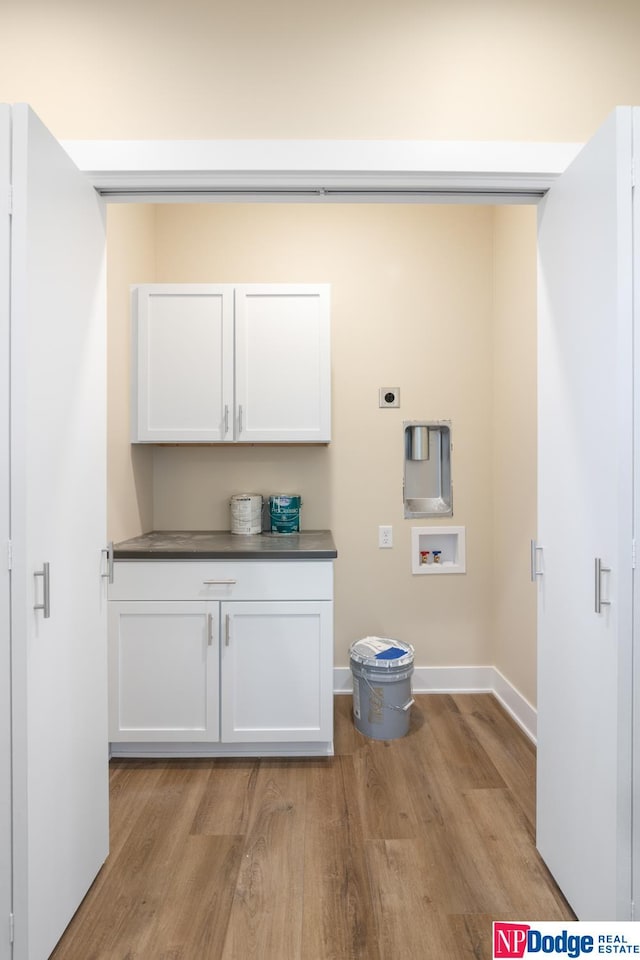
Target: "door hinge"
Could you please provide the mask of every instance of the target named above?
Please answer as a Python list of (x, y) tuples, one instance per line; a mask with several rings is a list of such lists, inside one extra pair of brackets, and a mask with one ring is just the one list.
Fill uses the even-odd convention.
[(9, 941), (12, 945), (14, 943), (15, 923), (14, 914), (10, 912), (9, 919)]
[(12, 571), (13, 563), (13, 548), (12, 541), (8, 539), (7, 544), (7, 569)]

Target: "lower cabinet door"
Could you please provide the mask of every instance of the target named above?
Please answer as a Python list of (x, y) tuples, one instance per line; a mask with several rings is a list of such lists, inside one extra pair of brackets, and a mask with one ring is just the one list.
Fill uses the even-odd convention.
[(275, 602), (222, 602), (221, 607), (221, 739), (225, 742), (271, 742), (331, 741), (333, 736), (333, 605), (331, 601)]
[(110, 740), (114, 742), (171, 741), (219, 741), (219, 603), (214, 601), (113, 601), (109, 603)]

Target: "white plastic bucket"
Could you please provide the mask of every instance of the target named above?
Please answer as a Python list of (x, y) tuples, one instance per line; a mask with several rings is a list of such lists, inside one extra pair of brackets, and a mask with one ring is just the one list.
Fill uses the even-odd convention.
[(252, 494), (238, 494), (232, 496), (230, 500), (231, 528), (231, 534), (249, 535), (262, 533), (262, 495)]
[(353, 713), (355, 726), (364, 735), (374, 739), (386, 740), (400, 738), (408, 733), (410, 718), (410, 708), (414, 702), (411, 691), (411, 678), (414, 668), (414, 648), (409, 644), (387, 638), (367, 637), (353, 643), (350, 648), (350, 663), (353, 680)]

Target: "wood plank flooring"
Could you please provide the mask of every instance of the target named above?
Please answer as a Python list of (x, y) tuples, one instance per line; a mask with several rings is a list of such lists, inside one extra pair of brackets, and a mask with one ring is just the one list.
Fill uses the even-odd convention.
[(111, 855), (52, 955), (52, 960), (326, 960), (491, 960), (491, 920), (555, 920), (575, 918), (534, 848), (535, 749), (491, 695), (417, 695), (408, 736), (392, 741), (374, 741), (360, 735), (351, 721), (351, 697), (335, 697), (335, 758), (315, 760), (118, 760), (111, 763)]

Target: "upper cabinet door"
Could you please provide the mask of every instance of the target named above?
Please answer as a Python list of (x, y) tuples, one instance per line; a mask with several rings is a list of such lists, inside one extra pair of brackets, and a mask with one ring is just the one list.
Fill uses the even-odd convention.
[(133, 313), (134, 321), (132, 366), (134, 385), (132, 393), (132, 442), (213, 442), (231, 439), (233, 418), (233, 288), (226, 285), (198, 284), (153, 284), (138, 286), (134, 292)]
[(330, 338), (329, 285), (301, 285), (251, 284), (236, 287), (236, 438), (242, 442), (328, 442), (331, 437), (330, 384)]
[(538, 581), (538, 761), (537, 847), (580, 920), (628, 920), (630, 915), (632, 691), (633, 375), (632, 113), (629, 108), (618, 109), (551, 188), (539, 207), (538, 539), (543, 551), (542, 575)]

